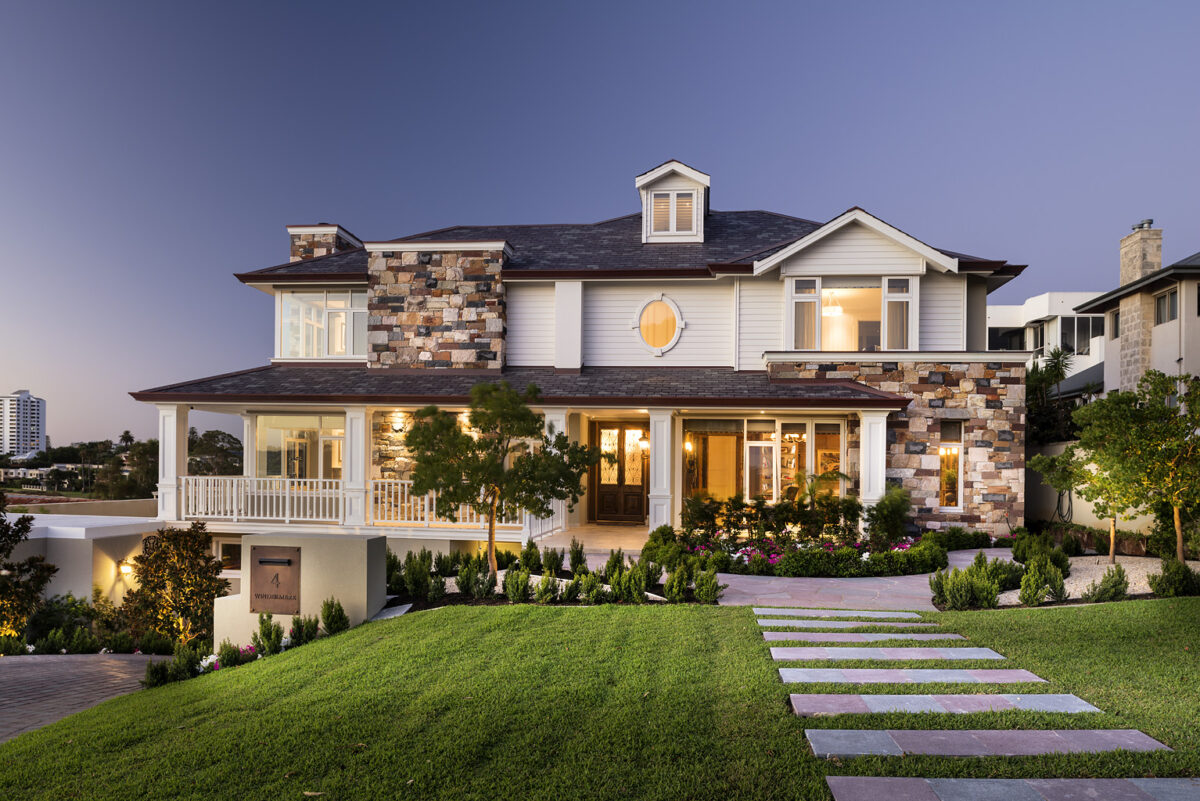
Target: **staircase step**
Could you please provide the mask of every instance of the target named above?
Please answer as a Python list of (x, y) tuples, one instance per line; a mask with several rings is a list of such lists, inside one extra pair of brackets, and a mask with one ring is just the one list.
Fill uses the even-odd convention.
[(1003, 656), (989, 648), (971, 647), (846, 647), (815, 647), (770, 647), (772, 658), (778, 661), (829, 660), (890, 660), (894, 661), (913, 660), (1003, 660)]
[(1069, 799), (1104, 799), (1108, 801), (1183, 801), (1200, 798), (1200, 779), (1192, 778), (1168, 779), (935, 779), (888, 777), (828, 776), (826, 780), (835, 801), (967, 801), (1065, 801)]
[(935, 695), (905, 694), (791, 694), (790, 700), (794, 713), (802, 717), (899, 712), (927, 712), (960, 714), (990, 711), (1017, 710), (1071, 713), (1098, 713), (1102, 711), (1071, 694), (957, 694)]
[(858, 617), (878, 619), (896, 618), (901, 619), (920, 619), (920, 615), (914, 612), (883, 610), (858, 610), (836, 609), (806, 608), (773, 608), (754, 607), (753, 612), (757, 615), (766, 615), (808, 617)]
[(951, 640), (965, 640), (962, 635), (951, 633), (876, 633), (841, 632), (786, 632), (768, 631), (763, 633), (764, 640), (769, 642), (780, 641), (824, 642), (873, 642), (893, 640), (916, 641)]
[(997, 756), (1029, 756), (1060, 753), (1096, 753), (1120, 750), (1143, 752), (1172, 750), (1138, 730), (892, 730), (806, 729), (806, 736), (816, 756), (823, 758), (850, 758), (870, 755)]
[(940, 624), (923, 622), (857, 621), (845, 621), (779, 618), (757, 619), (758, 625), (766, 627), (821, 628), (847, 629), (868, 626), (883, 626), (899, 628), (917, 628), (936, 627)]
[(780, 668), (779, 672), (783, 683), (835, 683), (868, 684), (943, 683), (1016, 683), (1027, 682), (1044, 683), (1045, 680), (1026, 670), (1014, 669), (937, 669), (897, 668), (861, 669), (839, 668)]

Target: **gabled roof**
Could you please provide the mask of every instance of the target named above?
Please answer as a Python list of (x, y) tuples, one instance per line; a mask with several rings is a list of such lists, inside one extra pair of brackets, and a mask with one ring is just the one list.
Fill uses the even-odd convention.
[(658, 180), (671, 173), (676, 173), (700, 184), (706, 188), (710, 187), (710, 176), (677, 160), (672, 159), (635, 177), (635, 187), (639, 189)]
[(1130, 295), (1146, 292), (1156, 292), (1166, 288), (1184, 278), (1200, 277), (1200, 253), (1197, 253), (1077, 306), (1073, 309), (1078, 313), (1089, 313), (1093, 314), (1104, 313), (1118, 307), (1121, 299)]

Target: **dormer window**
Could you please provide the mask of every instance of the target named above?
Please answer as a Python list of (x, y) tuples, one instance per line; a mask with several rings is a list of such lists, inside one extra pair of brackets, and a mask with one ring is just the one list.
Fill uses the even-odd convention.
[(693, 233), (695, 228), (694, 222), (695, 202), (694, 192), (653, 192), (653, 233)]

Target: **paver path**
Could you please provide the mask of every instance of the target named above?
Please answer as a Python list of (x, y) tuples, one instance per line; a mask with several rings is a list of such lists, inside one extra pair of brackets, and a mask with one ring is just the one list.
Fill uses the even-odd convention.
[(914, 669), (780, 668), (779, 672), (783, 683), (839, 683), (862, 684), (937, 683), (1018, 683), (1022, 682), (1041, 683), (1046, 681), (1026, 670), (1008, 669)]
[(932, 779), (917, 778), (828, 776), (827, 783), (836, 801), (985, 801), (1194, 801), (1200, 797), (1200, 779), (1191, 778), (1171, 779)]
[(971, 756), (1028, 756), (1058, 753), (1095, 753), (1119, 750), (1143, 752), (1172, 750), (1138, 730), (868, 730), (844, 729), (807, 729), (806, 735), (816, 756), (824, 758), (849, 758), (871, 755), (899, 756), (913, 754), (954, 757)]
[(789, 616), (793, 617), (816, 618), (828, 617), (833, 618), (858, 617), (873, 619), (920, 619), (920, 615), (914, 612), (898, 611), (854, 610), (817, 608), (801, 608), (785, 607), (781, 608), (767, 607), (755, 607), (752, 611), (757, 615)]
[(896, 628), (924, 628), (937, 627), (936, 623), (915, 622), (823, 620), (818, 620), (799, 618), (762, 618), (757, 621), (758, 625), (765, 627), (820, 628), (858, 628), (866, 626), (884, 626)]
[(873, 642), (895, 640), (911, 641), (964, 640), (963, 635), (951, 633), (892, 633), (824, 632), (786, 632), (771, 631), (763, 633), (764, 641), (844, 642)]
[(888, 661), (923, 660), (1003, 660), (1003, 656), (989, 648), (965, 647), (940, 648), (935, 647), (775, 647), (770, 648), (773, 659), (777, 661), (802, 661), (807, 660), (826, 661), (858, 659)]
[(141, 655), (112, 654), (108, 655), (33, 655), (0, 658), (0, 742), (49, 724), (111, 698), (139, 690), (146, 663), (152, 660), (170, 658)]
[(807, 717), (844, 714), (866, 714), (896, 712), (928, 712), (960, 714), (1014, 709), (1018, 710), (1071, 713), (1100, 713), (1100, 709), (1071, 694), (945, 694), (941, 695), (893, 694), (792, 694), (789, 699), (793, 710), (798, 716)]

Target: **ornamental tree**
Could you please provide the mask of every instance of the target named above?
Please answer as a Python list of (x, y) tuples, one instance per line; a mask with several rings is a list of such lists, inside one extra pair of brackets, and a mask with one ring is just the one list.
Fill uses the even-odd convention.
[(222, 564), (213, 556), (212, 539), (203, 522), (196, 522), (186, 529), (164, 528), (143, 540), (143, 553), (133, 558), (132, 567), (138, 587), (127, 593), (124, 602), (135, 618), (150, 628), (169, 634), (180, 644), (187, 645), (195, 640), (209, 637), (212, 633), (215, 599), (228, 591), (230, 582), (221, 578)]
[(417, 411), (404, 443), (414, 458), (413, 491), (418, 494), (435, 491), (437, 514), (456, 520), (461, 506), (467, 506), (488, 519), (488, 568), (496, 573), (495, 535), (496, 521), (522, 509), (541, 518), (551, 514), (551, 500), (565, 500), (571, 509), (583, 493), (582, 478), (602, 457), (599, 449), (570, 442), (565, 432), (546, 432), (543, 416), (529, 408), (540, 400), (539, 388), (531, 384), (520, 394), (506, 382), (477, 384), (472, 388), (467, 427), (460, 426), (458, 416), (432, 405)]
[(28, 515), (19, 516), (15, 521), (8, 520), (6, 513), (6, 500), (4, 494), (0, 492), (0, 636), (24, 636), (29, 616), (37, 609), (44, 589), (58, 569), (38, 554), (19, 561), (10, 560), (11, 553), (20, 543), (27, 540), (32, 527), (33, 518)]

